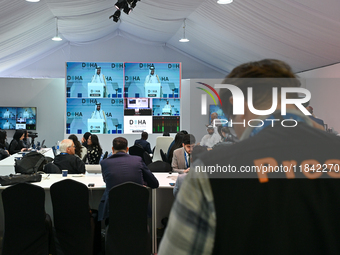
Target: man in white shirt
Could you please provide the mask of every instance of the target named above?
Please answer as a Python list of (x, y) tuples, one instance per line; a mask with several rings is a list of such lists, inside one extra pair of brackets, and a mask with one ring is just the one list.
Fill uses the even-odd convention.
[[(152, 65), (149, 69), (149, 75), (146, 76), (144, 84), (144, 88), (147, 83), (157, 83), (161, 84), (161, 82), (159, 77), (156, 73), (155, 75), (155, 67), (153, 66)], [(160, 86), (160, 94), (161, 98), (163, 94), (162, 90), (162, 86)]]
[(3, 116), (5, 117), (3, 118), (10, 118), (10, 113), (8, 109), (6, 109), (6, 111)]
[(149, 71), (149, 75), (147, 75), (145, 79), (145, 83), (161, 83), (158, 75), (156, 74), (155, 73), (155, 67), (153, 66), (151, 66)]
[(103, 121), (104, 127), (103, 133), (106, 133), (107, 127), (107, 122), (105, 113), (102, 109), (101, 111), (101, 103), (97, 103), (96, 106), (95, 111), (92, 113), (91, 118), (92, 119), (101, 119), (105, 121)]
[(101, 72), (101, 67), (99, 66), (95, 69), (95, 73), (92, 78), (91, 83), (103, 83), (105, 84), (104, 87), (103, 97), (107, 97), (106, 85), (106, 81), (105, 77)]
[(201, 146), (205, 146), (209, 148), (211, 148), (216, 144), (220, 142), (221, 138), (218, 134), (215, 133), (215, 130), (213, 126), (209, 125), (207, 128), (208, 135), (207, 133), (202, 139), (200, 143)]

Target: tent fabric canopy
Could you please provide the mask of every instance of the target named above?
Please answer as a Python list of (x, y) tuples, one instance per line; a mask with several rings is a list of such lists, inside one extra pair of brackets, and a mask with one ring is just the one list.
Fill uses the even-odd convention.
[[(0, 76), (13, 76), (16, 70), (29, 65), (68, 45), (80, 45), (91, 44), (119, 36), (145, 44), (166, 46), (188, 55), (209, 66), (224, 73), (230, 72), (232, 68), (242, 63), (267, 58), (275, 58), (283, 60), (292, 65), (294, 71), (299, 72), (340, 62), (340, 1), (336, 0), (317, 1), (313, 0), (236, 0), (230, 5), (218, 5), (216, 0), (144, 0), (137, 2), (136, 8), (128, 15), (122, 12), (120, 21), (116, 23), (109, 18), (116, 10), (114, 6), (116, 1), (100, 0), (42, 0), (36, 4), (21, 0), (1, 1), (0, 16)], [(58, 17), (59, 36), (64, 40), (56, 43), (50, 39), (56, 34), (55, 17)], [(179, 40), (183, 35), (183, 22), (186, 18), (186, 36), (191, 42), (180, 44)]]

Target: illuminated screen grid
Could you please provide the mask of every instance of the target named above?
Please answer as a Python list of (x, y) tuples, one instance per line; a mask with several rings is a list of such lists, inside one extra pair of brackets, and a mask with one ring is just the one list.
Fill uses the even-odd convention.
[(36, 130), (36, 107), (0, 107), (0, 129), (7, 130), (23, 129), (32, 130)]
[(103, 63), (77, 62), (68, 62), (66, 65), (66, 90), (67, 106), (66, 129), (66, 134), (81, 134), (88, 132), (99, 134), (127, 134), (140, 133), (144, 131), (149, 133), (178, 132), (180, 123), (180, 99), (181, 63), (115, 63), (107, 62)]

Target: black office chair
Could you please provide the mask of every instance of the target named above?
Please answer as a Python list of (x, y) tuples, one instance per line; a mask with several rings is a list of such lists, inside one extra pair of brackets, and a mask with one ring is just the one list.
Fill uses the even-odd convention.
[(147, 166), (152, 163), (152, 159), (149, 154), (145, 151), (144, 150), (143, 156), (143, 160), (144, 162)]
[(149, 162), (150, 156), (149, 158), (144, 154), (145, 150), (140, 146), (138, 145), (134, 145), (129, 148), (129, 154), (131, 155), (140, 156), (143, 160), (146, 165), (147, 165), (151, 162)]
[(21, 183), (7, 188), (2, 192), (2, 196), (5, 220), (5, 228), (2, 246), (2, 255), (40, 254), (55, 254), (53, 247), (52, 223), (50, 217), (45, 212), (45, 192), (43, 188), (32, 184), (25, 183)]
[(75, 254), (90, 255), (93, 251), (93, 226), (91, 226), (91, 215), (89, 205), (89, 195), (87, 186), (71, 179), (67, 179), (62, 181), (54, 183), (51, 187), (50, 190), (53, 208), (53, 214), (55, 231), (58, 242), (56, 242), (58, 251), (60, 249), (65, 255), (70, 254)]
[(160, 149), (160, 153), (162, 160), (162, 161), (167, 162), (168, 162), (167, 156), (166, 153), (164, 153), (162, 149)]
[(54, 163), (50, 162), (51, 163), (47, 163), (44, 167), (44, 170), (42, 170), (46, 173), (60, 173), (61, 175), (61, 171), (58, 166), (57, 167)]
[(168, 173), (172, 171), (172, 167), (171, 166), (168, 162), (164, 162), (164, 161), (159, 160), (157, 161), (156, 161), (148, 165), (148, 169), (149, 168), (151, 172), (168, 172)]
[(129, 147), (129, 151), (128, 151), (130, 155), (134, 155), (139, 156), (143, 159), (144, 162), (143, 154), (144, 155), (145, 150), (141, 147), (137, 145), (132, 145), (134, 146)]
[(147, 228), (147, 212), (149, 196), (149, 193), (147, 188), (135, 183), (127, 182), (112, 188), (109, 193), (109, 223), (108, 230), (106, 234), (106, 249), (105, 254), (109, 255), (114, 254), (124, 254), (143, 255), (150, 254), (151, 240)]

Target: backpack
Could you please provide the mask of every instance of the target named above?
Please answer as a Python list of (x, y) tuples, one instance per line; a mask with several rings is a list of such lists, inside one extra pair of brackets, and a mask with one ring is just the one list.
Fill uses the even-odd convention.
[(31, 174), (35, 173), (39, 171), (43, 171), (43, 168), (47, 161), (46, 157), (40, 153), (33, 151), (23, 156), (21, 160), (16, 160), (15, 163), (15, 173), (27, 174)]

